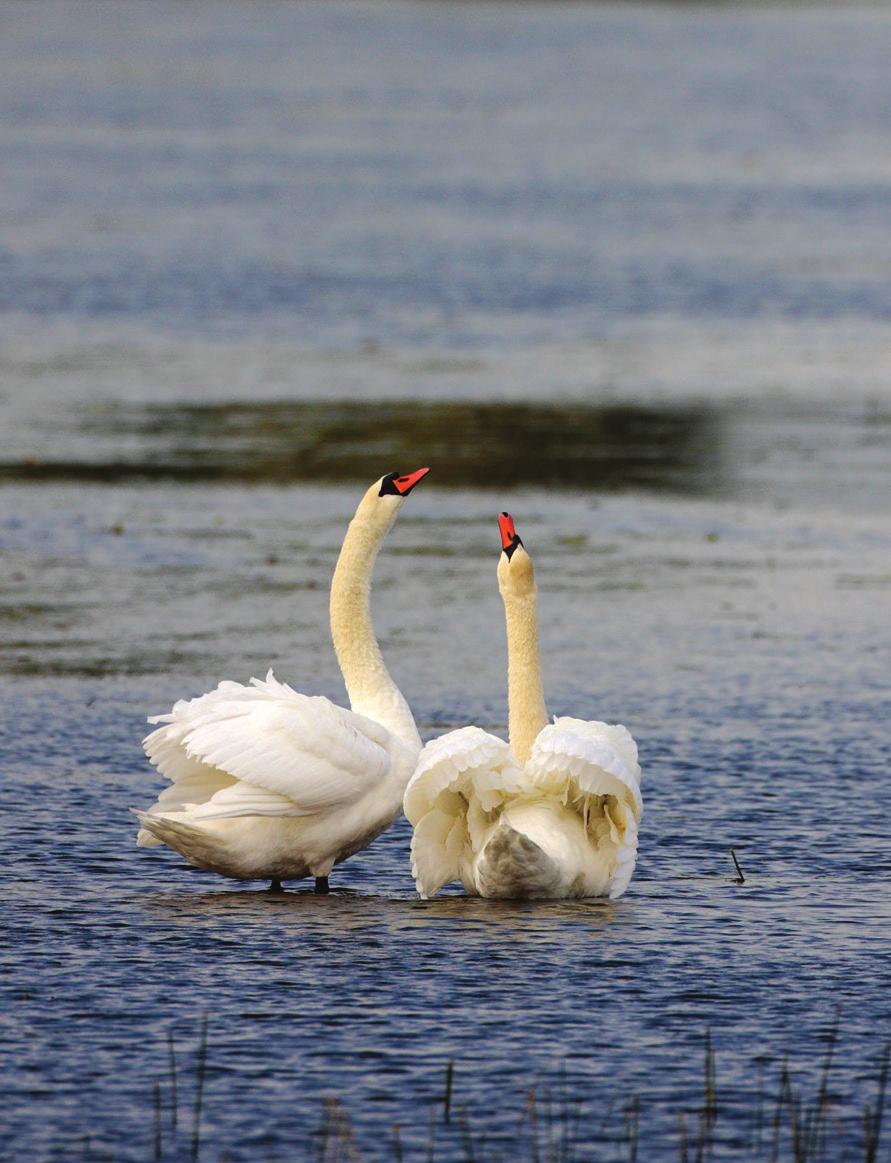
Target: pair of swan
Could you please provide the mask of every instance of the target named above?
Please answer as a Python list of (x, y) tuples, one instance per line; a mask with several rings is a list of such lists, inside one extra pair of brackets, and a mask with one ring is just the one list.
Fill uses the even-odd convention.
[(508, 631), (510, 745), (475, 726), (452, 731), (423, 747), (409, 706), (386, 669), (372, 627), (369, 606), (371, 579), (377, 552), (408, 495), (428, 473), (426, 468), (407, 474), (388, 473), (366, 491), (348, 528), (331, 585), (330, 616), (332, 639), (350, 700), (349, 711), (322, 697), (301, 695), (272, 676), (244, 684), (223, 681), (216, 689), (149, 720), (160, 725), (143, 741), (148, 758), (171, 782), (148, 811), (140, 812), (139, 846), (167, 844), (196, 866), (239, 879), (268, 879), (276, 891), (284, 880), (314, 876), (316, 892), (326, 892), (331, 868), (368, 845), (403, 809), (414, 827), (411, 852), (413, 873), (421, 896), (431, 896), (450, 881), (461, 880), (468, 892), (487, 897), (547, 898), (621, 895), (634, 869), (641, 804), (636, 746), (624, 727), (564, 718), (548, 725), (541, 683), (533, 565), (507, 513), (498, 518), (503, 542), (498, 572)]

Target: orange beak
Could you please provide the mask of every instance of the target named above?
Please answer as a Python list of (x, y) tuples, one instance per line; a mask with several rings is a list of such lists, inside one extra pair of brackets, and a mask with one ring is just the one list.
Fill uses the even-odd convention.
[(508, 513), (503, 512), (499, 514), (498, 520), (502, 543), (502, 549), (506, 551), (513, 543), (517, 536), (513, 519)]
[(407, 496), (411, 491), (430, 471), (429, 467), (423, 467), (413, 472), (395, 478), (393, 484), (400, 495)]
[(513, 519), (507, 512), (501, 512), (498, 517), (499, 527), (501, 535), (502, 549), (509, 559), (518, 546), (522, 545), (522, 541), (516, 531)]

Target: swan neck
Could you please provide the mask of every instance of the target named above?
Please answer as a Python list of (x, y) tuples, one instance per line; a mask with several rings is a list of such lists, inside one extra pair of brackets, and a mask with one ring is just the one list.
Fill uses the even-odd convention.
[(370, 595), (373, 570), (380, 546), (396, 518), (395, 510), (389, 520), (372, 520), (363, 514), (361, 505), (348, 528), (334, 572), (330, 594), (330, 626), (334, 648), (353, 710), (374, 720), (392, 732), (408, 745), (419, 750), (421, 743), (410, 708), (387, 670), (375, 635), (370, 613)]
[(521, 597), (507, 593), (503, 595), (506, 619), (508, 650), (508, 697), (510, 746), (515, 758), (522, 764), (528, 759), (535, 739), (548, 722), (542, 683), (537, 612), (537, 597), (534, 587), (532, 592)]

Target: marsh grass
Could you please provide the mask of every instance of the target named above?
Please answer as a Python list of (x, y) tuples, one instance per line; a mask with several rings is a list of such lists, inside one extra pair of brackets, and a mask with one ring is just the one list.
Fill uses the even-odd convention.
[[(329, 1096), (322, 1101), (318, 1124), (309, 1131), (305, 1145), (291, 1147), (285, 1155), (263, 1154), (264, 1163), (485, 1163), (646, 1163), (671, 1158), (687, 1163), (733, 1160), (742, 1163), (833, 1163), (840, 1158), (875, 1163), (891, 1156), (881, 1155), (883, 1120), (891, 1062), (891, 1040), (882, 1047), (874, 1075), (864, 1083), (866, 1094), (859, 1099), (860, 1119), (845, 1113), (832, 1085), (832, 1071), (839, 1046), (839, 1016), (829, 1031), (813, 1094), (796, 1084), (794, 1070), (783, 1060), (772, 1092), (765, 1092), (762, 1072), (755, 1091), (743, 1098), (721, 1095), (715, 1051), (709, 1030), (704, 1037), (701, 1093), (676, 1113), (677, 1137), (672, 1155), (667, 1155), (663, 1139), (656, 1148), (647, 1140), (647, 1096), (634, 1093), (619, 1101), (571, 1093), (564, 1069), (551, 1083), (530, 1086), (520, 1107), (514, 1136), (489, 1137), (483, 1129), (485, 1111), (474, 1112), (460, 1097), (460, 1071), (452, 1060), (445, 1064), (442, 1087), (430, 1102), (426, 1141), (407, 1141), (400, 1124), (392, 1123), (389, 1137), (373, 1145), (361, 1142), (348, 1109), (339, 1097)], [(202, 1020), (191, 1077), (180, 1068), (172, 1035), (167, 1036), (167, 1077), (156, 1082), (153, 1089), (152, 1145), (146, 1156), (158, 1163), (213, 1163), (231, 1156), (202, 1150), (201, 1131), (209, 1048), (207, 1017)], [(88, 1139), (84, 1139), (84, 1158), (91, 1158)], [(191, 1108), (183, 1119), (180, 1104)]]

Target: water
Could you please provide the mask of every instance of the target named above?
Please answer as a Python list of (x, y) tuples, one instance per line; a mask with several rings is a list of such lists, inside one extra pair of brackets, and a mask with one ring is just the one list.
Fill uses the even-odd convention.
[[(33, 3), (0, 8), (0, 482), (0, 748), (4, 775), (3, 1144), (11, 1159), (156, 1158), (154, 1088), (161, 1084), (163, 1158), (174, 1158), (168, 1034), (177, 1054), (180, 1158), (189, 1158), (200, 1024), (209, 1021), (201, 1159), (301, 1159), (331, 1097), (342, 1103), (366, 1158), (395, 1158), (394, 1123), (407, 1158), (425, 1158), (435, 1108), (438, 1159), (464, 1159), (464, 1107), (481, 1156), (512, 1158), (530, 1087), (584, 1101), (582, 1158), (625, 1159), (628, 1106), (640, 1096), (641, 1158), (678, 1159), (678, 1111), (695, 1139), (707, 1029), (718, 1060), (717, 1158), (766, 1158), (781, 1061), (812, 1095), (830, 1030), (842, 1012), (829, 1104), (835, 1160), (862, 1158), (862, 1114), (889, 1031), (888, 660), (891, 649), (890, 167), (889, 18), (885, 10), (501, 4)], [(139, 750), (146, 716), (218, 682), (274, 670), (302, 690), (344, 697), (326, 631), (327, 583), (359, 491), (383, 470), (434, 466), (407, 504), (377, 565), (374, 610), (381, 643), (427, 737), (467, 722), (505, 731), (503, 619), (495, 582), (498, 510), (508, 507), (537, 563), (547, 696), (552, 711), (626, 722), (640, 743), (646, 807), (638, 872), (622, 900), (526, 905), (414, 896), (404, 822), (335, 872), (329, 899), (300, 887), (281, 900), (188, 868), (172, 852), (135, 850), (129, 807), (149, 804), (161, 786)], [(441, 1122), (445, 1066), (455, 1061), (452, 1124)], [(734, 884), (733, 847), (747, 878)]]

